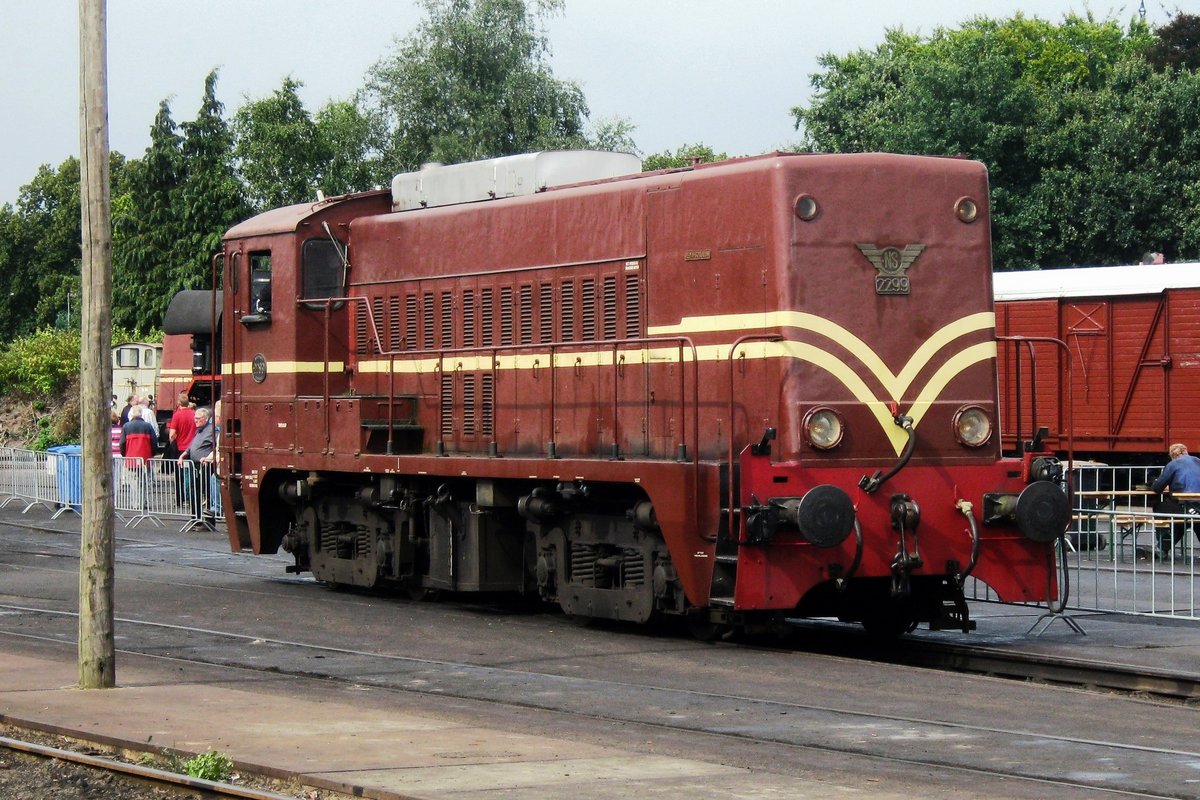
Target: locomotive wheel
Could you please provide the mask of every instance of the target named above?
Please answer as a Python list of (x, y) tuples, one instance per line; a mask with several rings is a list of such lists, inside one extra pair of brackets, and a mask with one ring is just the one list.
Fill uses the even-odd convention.
[(419, 586), (408, 586), (405, 590), (410, 600), (418, 602), (422, 602), (435, 600), (438, 596), (438, 589)]
[(716, 622), (702, 616), (690, 616), (687, 620), (688, 631), (692, 637), (701, 642), (710, 642), (729, 637), (734, 631), (734, 627), (726, 623)]
[(895, 639), (916, 629), (918, 622), (910, 602), (892, 603), (881, 607), (877, 607), (863, 616), (862, 623), (865, 630), (870, 637), (881, 640)]

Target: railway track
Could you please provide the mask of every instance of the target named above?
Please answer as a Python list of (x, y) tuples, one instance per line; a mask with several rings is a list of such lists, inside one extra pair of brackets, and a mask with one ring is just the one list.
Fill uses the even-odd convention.
[[(773, 700), (748, 695), (610, 680), (575, 678), (530, 671), (393, 655), (378, 652), (248, 636), (244, 634), (125, 618), (119, 621), (125, 642), (136, 640), (130, 628), (157, 629), (154, 650), (164, 650), (164, 633), (180, 637), (169, 654), (152, 657), (268, 674), (323, 679), (354, 685), (524, 709), (672, 733), (688, 733), (712, 740), (714, 752), (725, 752), (737, 745), (771, 746), (783, 755), (798, 750), (864, 758), (869, 761), (1031, 783), (1047, 787), (1148, 797), (1187, 797), (1193, 794), (1149, 792), (1136, 775), (1114, 787), (1111, 778), (1089, 779), (1061, 769), (1063, 760), (1080, 763), (1119, 762), (1137, 765), (1155, 779), (1172, 772), (1191, 773), (1179, 765), (1200, 762), (1200, 751), (1158, 747), (1098, 738), (944, 720), (895, 713), (854, 711), (837, 705)], [(971, 741), (971, 752), (963, 757), (952, 750), (938, 750), (928, 757), (885, 755), (860, 737), (863, 729), (911, 739)], [(973, 752), (979, 748), (1002, 753), (1020, 749), (1029, 740), (1036, 740), (1050, 759), (1030, 755), (1009, 767), (981, 767)], [(4, 604), (0, 611), (59, 616), (74, 626), (75, 615)], [(126, 646), (119, 653), (149, 655), (147, 649)], [(253, 644), (252, 662), (243, 651)], [(781, 728), (780, 719), (796, 721)]]
[[(972, 775), (1081, 792), (1104, 792), (1151, 797), (1195, 797), (1186, 788), (1176, 793), (1151, 790), (1175, 782), (1185, 787), (1189, 764), (1200, 762), (1200, 753), (1189, 747), (1158, 747), (1127, 739), (1066, 735), (1019, 725), (993, 725), (850, 707), (837, 702), (813, 703), (736, 691), (733, 685), (704, 691), (650, 680), (599, 679), (480, 661), (424, 658), (294, 638), (272, 637), (217, 626), (204, 627), (126, 616), (119, 619), (121, 653), (270, 674), (312, 678), (405, 693), (485, 704), (494, 708), (524, 709), (563, 718), (645, 728), (652, 735), (686, 735), (711, 740), (713, 751), (728, 752), (742, 746), (770, 750), (773, 760), (795, 760), (800, 752), (860, 758), (871, 762), (950, 772), (969, 782)], [(847, 655), (883, 660), (897, 665), (932, 667), (1089, 688), (1102, 687), (1133, 695), (1192, 702), (1198, 691), (1195, 680), (1149, 671), (963, 645), (908, 640), (886, 657), (858, 637), (844, 634), (805, 638), (801, 652), (766, 643), (715, 646), (724, 654), (776, 654), (782, 659), (801, 654), (832, 653), (834, 661), (822, 668), (837, 669), (836, 658)], [(163, 559), (212, 558), (204, 568), (212, 575), (259, 579), (259, 562), (206, 550), (123, 538), (121, 565), (163, 566)], [(26, 603), (0, 603), (0, 634), (73, 644), (78, 619), (73, 612)], [(870, 737), (879, 735), (930, 741), (970, 741), (970, 750), (931, 749), (929, 757), (898, 757), (875, 747)], [(982, 767), (978, 752), (1020, 752), (1025, 741), (1036, 741), (1055, 758), (1028, 758), (1009, 767)], [(1076, 763), (1118, 762), (1131, 765), (1130, 774), (1120, 778), (1087, 776), (1061, 767), (1064, 759)], [(57, 547), (29, 548), (47, 562), (42, 569), (72, 572), (71, 553)], [(654, 651), (700, 652), (688, 641), (647, 637)], [(378, 598), (351, 593), (323, 595), (335, 605), (369, 606)], [(279, 598), (279, 592), (238, 584), (238, 595)], [(514, 616), (514, 624), (536, 629), (551, 615)], [(442, 606), (449, 615), (478, 614), (479, 603)], [(387, 599), (387, 608), (418, 610), (429, 607)], [(310, 587), (292, 586), (287, 593), (292, 599), (309, 594)]]
[[(1080, 688), (1153, 695), (1161, 698), (1190, 703), (1200, 702), (1200, 677), (1163, 670), (1109, 663), (1090, 662), (1085, 659), (1032, 653), (998, 647), (936, 641), (916, 637), (902, 638), (883, 647), (848, 626), (797, 621), (795, 627), (804, 632), (819, 631), (817, 636), (805, 635), (794, 637), (799, 642), (793, 649), (859, 658), (882, 662), (1025, 681), (1038, 681)], [(215, 554), (209, 549), (171, 546), (170, 550), (188, 551), (226, 563), (239, 565), (240, 569), (229, 569), (215, 564), (193, 565), (189, 568), (230, 576), (260, 575), (274, 583), (311, 584), (311, 579), (279, 575), (259, 561), (224, 552)], [(143, 547), (159, 552), (165, 549), (159, 542), (121, 537), (129, 546), (120, 559), (124, 563), (154, 566), (160, 562), (137, 555)], [(60, 552), (58, 556), (72, 562), (78, 557), (76, 552)], [(765, 644), (760, 641), (750, 646), (777, 649), (777, 645)], [(35, 525), (21, 526), (8, 526), (39, 530)], [(274, 596), (268, 591), (262, 591), (263, 596)], [(463, 605), (477, 607), (475, 601)]]
[[(123, 797), (139, 794), (144, 788), (146, 797), (162, 797), (160, 790), (194, 797), (193, 791), (203, 793), (204, 797), (225, 798), (239, 798), (243, 800), (295, 800), (295, 796), (226, 782), (213, 781), (71, 749), (55, 747), (32, 741), (0, 735), (0, 748), (85, 769), (89, 772), (133, 778), (136, 783), (119, 793)], [(106, 787), (105, 792), (113, 791), (112, 787)], [(20, 769), (10, 764), (9, 769)]]

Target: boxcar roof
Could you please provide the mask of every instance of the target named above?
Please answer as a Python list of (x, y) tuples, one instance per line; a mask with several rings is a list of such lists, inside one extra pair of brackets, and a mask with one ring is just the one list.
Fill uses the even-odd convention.
[(994, 293), (996, 301), (1001, 301), (1156, 294), (1170, 288), (1200, 288), (1200, 263), (1175, 263), (1171, 264), (1052, 269), (994, 273)]

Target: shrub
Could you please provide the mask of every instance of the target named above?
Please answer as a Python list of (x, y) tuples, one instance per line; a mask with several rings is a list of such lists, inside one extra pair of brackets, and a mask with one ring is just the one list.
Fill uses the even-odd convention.
[(39, 398), (56, 395), (65, 388), (69, 379), (79, 374), (80, 366), (80, 337), (77, 331), (44, 330), (15, 340), (0, 354), (0, 393), (26, 397)]
[(226, 754), (211, 750), (188, 759), (184, 764), (185, 773), (192, 777), (217, 782), (226, 782), (232, 774), (233, 760)]

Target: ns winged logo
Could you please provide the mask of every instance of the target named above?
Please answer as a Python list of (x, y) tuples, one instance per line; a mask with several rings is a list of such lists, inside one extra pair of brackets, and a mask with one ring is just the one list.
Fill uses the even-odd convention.
[(883, 248), (867, 243), (858, 243), (856, 246), (878, 271), (875, 280), (876, 293), (880, 295), (910, 295), (910, 280), (905, 271), (915, 262), (925, 248), (925, 244), (909, 244), (902, 248), (889, 247)]

